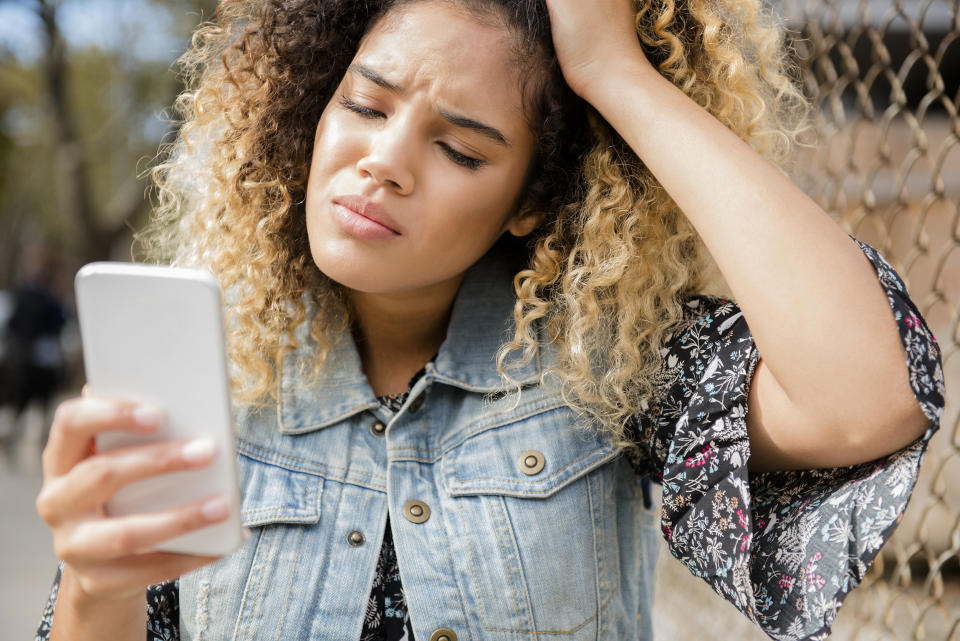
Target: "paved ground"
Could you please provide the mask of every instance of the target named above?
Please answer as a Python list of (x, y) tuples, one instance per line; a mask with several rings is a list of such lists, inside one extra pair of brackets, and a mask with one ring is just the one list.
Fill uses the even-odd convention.
[[(12, 460), (0, 454), (0, 504), (2, 511), (0, 518), (0, 621), (0, 641), (25, 641), (32, 639), (55, 572), (56, 560), (53, 554), (50, 534), (35, 512), (34, 501), (41, 484), (37, 438), (40, 417), (38, 413), (30, 413), (30, 428)], [(0, 419), (5, 430), (8, 416), (4, 415)]]

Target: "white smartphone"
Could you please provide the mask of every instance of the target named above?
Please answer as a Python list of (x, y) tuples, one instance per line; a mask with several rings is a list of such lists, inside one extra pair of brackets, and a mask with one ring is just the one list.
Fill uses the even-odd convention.
[(237, 481), (233, 425), (226, 360), (220, 286), (212, 274), (201, 270), (100, 261), (82, 267), (74, 280), (87, 383), (93, 396), (148, 403), (163, 410), (166, 420), (156, 433), (144, 435), (113, 431), (96, 436), (98, 451), (154, 442), (209, 437), (216, 443), (217, 452), (211, 464), (201, 469), (170, 473), (135, 482), (119, 490), (106, 505), (108, 515), (124, 515), (165, 510), (218, 493), (228, 498), (232, 509), (227, 520), (158, 544), (157, 550), (191, 554), (224, 555), (236, 549), (249, 535), (240, 520), (240, 496)]

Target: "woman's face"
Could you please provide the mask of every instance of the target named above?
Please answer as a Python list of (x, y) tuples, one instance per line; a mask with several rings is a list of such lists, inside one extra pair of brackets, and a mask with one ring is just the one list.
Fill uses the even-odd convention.
[(306, 221), (312, 257), (321, 271), (347, 288), (370, 293), (398, 293), (459, 283), (464, 272), (487, 251), (504, 231), (524, 235), (535, 227), (534, 217), (516, 218), (516, 206), (533, 154), (531, 135), (523, 113), (519, 73), (511, 58), (512, 35), (502, 28), (485, 25), (448, 3), (425, 1), (404, 6), (377, 23), (365, 37), (349, 69), (318, 122), (306, 197)]

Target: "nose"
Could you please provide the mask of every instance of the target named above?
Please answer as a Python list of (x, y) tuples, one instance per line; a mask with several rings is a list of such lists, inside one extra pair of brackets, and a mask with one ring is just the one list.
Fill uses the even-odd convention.
[(409, 195), (413, 190), (415, 181), (412, 166), (411, 150), (413, 149), (413, 142), (404, 124), (398, 119), (391, 125), (372, 132), (365, 153), (357, 163), (356, 168), (363, 177), (368, 178), (380, 185), (386, 185), (401, 195)]

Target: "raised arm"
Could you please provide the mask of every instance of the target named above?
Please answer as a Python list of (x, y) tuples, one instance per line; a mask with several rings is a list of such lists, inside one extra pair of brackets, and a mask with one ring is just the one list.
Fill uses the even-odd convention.
[(874, 270), (857, 245), (819, 206), (769, 162), (663, 76), (647, 61), (635, 33), (631, 0), (548, 0), (556, 50), (568, 84), (607, 120), (656, 177), (698, 231), (729, 284), (756, 341), (761, 358), (751, 385), (748, 416), (752, 470), (843, 466), (871, 460), (901, 448), (921, 436), (930, 423), (913, 396), (908, 380), (904, 353), (889, 304)]

